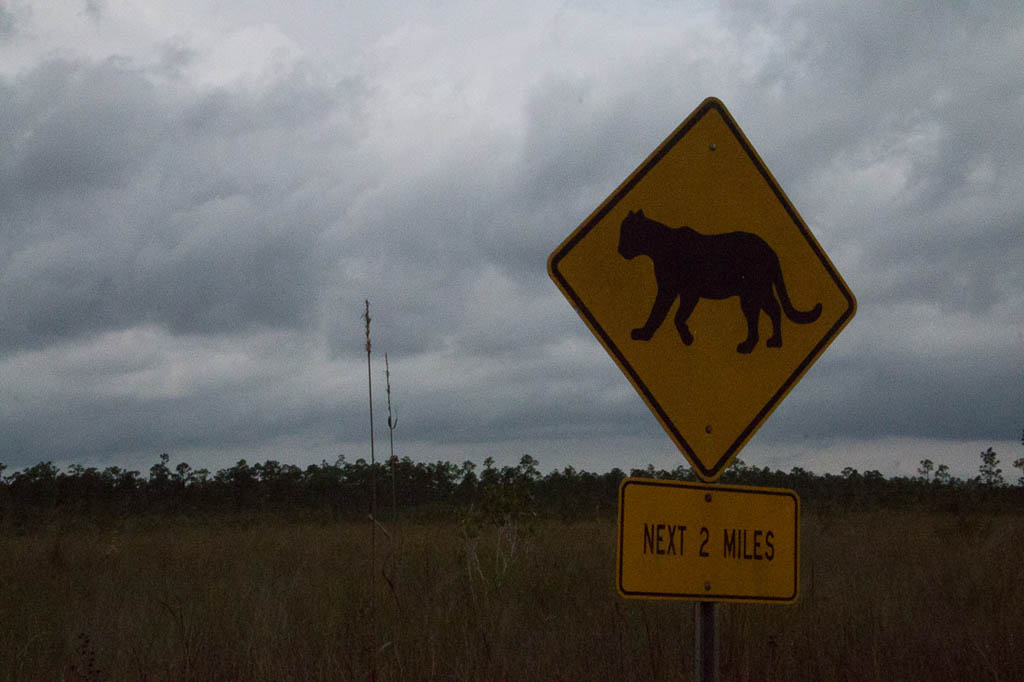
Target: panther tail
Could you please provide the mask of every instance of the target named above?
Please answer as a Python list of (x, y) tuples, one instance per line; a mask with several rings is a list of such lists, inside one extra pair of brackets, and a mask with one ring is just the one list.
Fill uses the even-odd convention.
[(818, 319), (822, 311), (822, 306), (820, 302), (815, 304), (813, 308), (805, 311), (796, 309), (793, 305), (787, 291), (783, 278), (781, 268), (777, 268), (776, 272), (775, 287), (778, 293), (782, 307), (788, 319), (795, 323), (802, 324), (812, 323)]

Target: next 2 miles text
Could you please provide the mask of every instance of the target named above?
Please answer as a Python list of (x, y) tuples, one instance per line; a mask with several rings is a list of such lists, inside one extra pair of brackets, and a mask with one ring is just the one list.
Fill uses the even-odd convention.
[[(673, 556), (711, 557), (712, 552), (720, 552), (719, 556), (727, 559), (759, 561), (772, 561), (775, 556), (774, 538), (776, 534), (770, 529), (726, 528), (719, 533), (704, 526), (700, 526), (695, 537), (687, 535), (687, 525), (664, 523), (644, 523), (643, 544), (642, 554)], [(722, 539), (720, 545), (714, 541), (718, 538)]]

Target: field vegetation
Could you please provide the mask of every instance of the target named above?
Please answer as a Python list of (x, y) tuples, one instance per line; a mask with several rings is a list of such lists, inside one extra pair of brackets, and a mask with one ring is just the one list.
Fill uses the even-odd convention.
[[(274, 462), (238, 465), (211, 475), (161, 457), (146, 476), (117, 469), (56, 468), (46, 463), (3, 477), (0, 490), (0, 680), (143, 680), (162, 681), (349, 680), (692, 680), (692, 603), (621, 599), (615, 592), (616, 489), (626, 472), (595, 474), (566, 469), (541, 475), (537, 461), (525, 455), (515, 467), (430, 464), (396, 460), (377, 465), (340, 460), (303, 469)], [(888, 480), (875, 472), (822, 475), (733, 466), (724, 482), (795, 488), (803, 500), (801, 598), (795, 605), (722, 604), (720, 614), (722, 680), (1024, 680), (1024, 486), (1006, 484), (991, 449), (983, 454), (978, 477), (964, 482), (923, 461), (918, 477)], [(376, 519), (376, 556), (371, 555), (368, 480), (373, 473), (382, 503)], [(637, 470), (630, 474), (689, 479), (688, 468), (673, 471)]]

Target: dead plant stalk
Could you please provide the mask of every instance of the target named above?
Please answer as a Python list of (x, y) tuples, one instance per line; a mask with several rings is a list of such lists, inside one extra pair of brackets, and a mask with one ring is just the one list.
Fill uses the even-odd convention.
[(376, 569), (375, 563), (376, 555), (376, 540), (377, 504), (376, 495), (374, 433), (372, 387), (371, 348), (372, 349), (370, 328), (371, 320), (369, 309), (369, 303), (367, 298), (363, 318), (365, 322), (365, 347), (367, 358), (367, 367), (370, 435), (370, 476), (371, 498), (370, 510), (371, 530), (370, 581), (371, 607), (371, 637), (372, 641), (371, 656), (371, 680), (377, 680), (377, 618)]

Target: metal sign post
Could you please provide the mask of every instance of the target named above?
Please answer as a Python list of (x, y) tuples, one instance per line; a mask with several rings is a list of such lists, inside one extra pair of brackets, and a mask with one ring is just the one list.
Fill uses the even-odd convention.
[(718, 604), (714, 602), (697, 602), (694, 606), (694, 679), (698, 682), (719, 682), (719, 643), (718, 620)]

